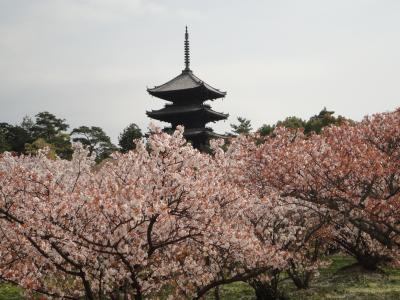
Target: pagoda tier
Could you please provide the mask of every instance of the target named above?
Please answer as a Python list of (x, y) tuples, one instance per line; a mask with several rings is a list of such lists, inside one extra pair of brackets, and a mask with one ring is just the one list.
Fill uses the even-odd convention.
[(217, 112), (211, 109), (209, 105), (202, 103), (208, 100), (212, 100), (225, 97), (226, 93), (214, 88), (203, 81), (193, 74), (189, 67), (189, 44), (187, 28), (186, 27), (185, 38), (185, 68), (181, 74), (166, 83), (147, 90), (149, 94), (158, 98), (172, 102), (172, 104), (166, 104), (164, 108), (157, 110), (147, 111), (146, 114), (151, 118), (166, 122), (171, 123), (171, 127), (163, 129), (168, 132), (176, 129), (176, 126), (181, 125), (185, 126), (184, 134), (185, 138), (192, 142), (193, 146), (199, 149), (206, 149), (209, 139), (214, 138), (223, 138), (224, 136), (214, 133), (211, 128), (206, 127), (206, 123), (227, 119), (228, 114)]
[(193, 74), (192, 70), (188, 70), (184, 69), (181, 74), (166, 83), (147, 90), (150, 94), (158, 98), (159, 98), (176, 103), (182, 104), (186, 102), (197, 103), (201, 103), (207, 100), (212, 100), (220, 98), (225, 97), (226, 92), (222, 92), (214, 88), (203, 81)]
[[(178, 125), (181, 124), (185, 126), (185, 127), (202, 126), (209, 122), (215, 122), (219, 120), (223, 120), (227, 118), (228, 114), (220, 113), (211, 109), (210, 105), (200, 104), (195, 105), (166, 105), (163, 109), (146, 112), (149, 117), (162, 121), (167, 122)], [(196, 120), (201, 120), (202, 124), (194, 124)]]

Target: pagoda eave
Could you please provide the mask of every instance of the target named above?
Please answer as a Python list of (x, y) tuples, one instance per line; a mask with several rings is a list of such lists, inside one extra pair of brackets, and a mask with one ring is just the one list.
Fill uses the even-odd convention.
[(182, 89), (171, 91), (157, 91), (154, 89), (147, 89), (148, 93), (153, 96), (167, 101), (174, 102), (186, 102), (189, 98), (191, 101), (196, 100), (199, 102), (203, 102), (209, 100), (214, 100), (220, 98), (226, 97), (226, 92), (222, 92), (208, 89), (205, 85), (201, 85), (193, 88), (186, 89)]
[(161, 116), (180, 115), (184, 115), (194, 113), (201, 113), (206, 116), (210, 116), (222, 118), (227, 118), (229, 115), (212, 110), (210, 106), (202, 104), (203, 105), (189, 105), (181, 106), (171, 105), (167, 105), (163, 108), (159, 110), (154, 110), (146, 112), (152, 116)]
[(182, 119), (189, 120), (201, 117), (206, 123), (210, 122), (214, 122), (227, 119), (229, 116), (229, 114), (220, 113), (207, 108), (202, 107), (198, 108), (186, 108), (184, 107), (180, 110), (176, 109), (176, 106), (173, 110), (168, 107), (160, 110), (147, 111), (146, 114), (151, 118), (166, 122), (176, 122), (177, 119)]

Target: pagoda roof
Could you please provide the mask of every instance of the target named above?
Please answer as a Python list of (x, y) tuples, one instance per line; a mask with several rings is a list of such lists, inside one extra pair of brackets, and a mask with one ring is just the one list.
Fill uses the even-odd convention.
[(170, 101), (177, 101), (184, 100), (189, 97), (192, 98), (199, 98), (195, 100), (211, 100), (219, 98), (225, 97), (226, 93), (219, 90), (213, 87), (206, 83), (196, 76), (193, 73), (190, 69), (184, 69), (182, 73), (171, 80), (161, 85), (150, 89), (148, 87), (147, 91), (152, 95), (159, 98)]
[(229, 115), (212, 110), (210, 106), (202, 104), (204, 105), (168, 105), (164, 108), (159, 110), (148, 111), (147, 114), (150, 117), (164, 121), (164, 120), (168, 122), (176, 116), (179, 115), (186, 115), (196, 113), (201, 113), (205, 115), (210, 121), (214, 121), (226, 119)]

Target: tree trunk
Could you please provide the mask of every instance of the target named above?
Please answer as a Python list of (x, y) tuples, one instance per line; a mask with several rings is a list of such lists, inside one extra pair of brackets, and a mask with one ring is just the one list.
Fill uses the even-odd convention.
[(214, 293), (214, 299), (216, 300), (220, 300), (219, 286), (217, 286), (216, 288), (215, 286)]
[(93, 300), (95, 299), (89, 282), (86, 280), (84, 275), (82, 275), (82, 279), (85, 291), (85, 298), (88, 300)]
[(299, 273), (292, 271), (294, 270), (288, 270), (288, 274), (291, 279), (295, 285), (298, 290), (303, 289), (307, 289), (309, 288), (309, 284), (311, 280), (313, 273), (314, 272), (308, 271), (303, 272), (305, 273), (297, 274)]
[(262, 281), (254, 281), (249, 284), (253, 287), (255, 291), (256, 299), (259, 300), (285, 300), (287, 299), (283, 294), (281, 291), (279, 291), (277, 282), (273, 282), (276, 280), (272, 280), (274, 281), (270, 283), (260, 282)]
[(135, 294), (135, 298), (133, 299), (138, 300), (142, 300), (142, 295), (140, 292), (139, 294)]
[(378, 257), (367, 255), (357, 255), (356, 258), (358, 263), (365, 269), (369, 271), (376, 271), (378, 268), (379, 263), (384, 260)]

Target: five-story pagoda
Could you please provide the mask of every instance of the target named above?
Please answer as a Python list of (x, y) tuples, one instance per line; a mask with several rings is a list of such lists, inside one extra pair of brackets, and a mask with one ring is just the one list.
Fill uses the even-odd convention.
[(188, 33), (186, 26), (184, 49), (184, 54), (185, 68), (181, 74), (166, 83), (146, 90), (153, 96), (173, 103), (171, 104), (166, 104), (164, 108), (157, 110), (147, 111), (146, 114), (151, 118), (170, 123), (172, 127), (163, 129), (167, 131), (175, 129), (177, 125), (182, 125), (185, 127), (184, 134), (185, 138), (191, 141), (194, 147), (202, 150), (207, 145), (210, 138), (219, 138), (224, 136), (214, 133), (212, 129), (206, 126), (207, 123), (227, 119), (228, 114), (220, 113), (211, 109), (210, 105), (204, 104), (205, 101), (212, 100), (225, 97), (226, 93), (212, 87), (194, 75), (192, 71), (189, 67), (190, 61)]

